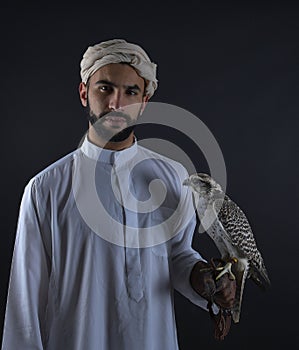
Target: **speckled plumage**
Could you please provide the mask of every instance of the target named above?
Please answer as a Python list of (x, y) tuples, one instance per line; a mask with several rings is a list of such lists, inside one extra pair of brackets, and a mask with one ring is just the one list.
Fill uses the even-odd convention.
[(239, 322), (243, 292), (246, 278), (251, 278), (256, 284), (262, 288), (267, 287), (270, 283), (266, 268), (261, 254), (257, 247), (253, 232), (246, 216), (236, 203), (231, 200), (228, 196), (224, 194), (220, 186), (207, 174), (200, 173), (191, 175), (184, 183), (192, 188), (196, 205), (196, 210), (202, 225), (207, 234), (213, 239), (224, 261), (229, 262), (233, 258), (237, 258), (237, 262), (232, 264), (232, 271), (236, 279), (237, 287), (235, 303), (232, 312), (232, 316), (235, 323)]

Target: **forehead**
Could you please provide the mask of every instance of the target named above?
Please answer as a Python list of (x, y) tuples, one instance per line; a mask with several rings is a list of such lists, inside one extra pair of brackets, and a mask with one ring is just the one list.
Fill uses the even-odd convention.
[(95, 72), (90, 78), (90, 82), (94, 83), (100, 80), (108, 81), (117, 85), (128, 85), (132, 86), (136, 84), (142, 89), (144, 83), (144, 79), (138, 75), (135, 69), (128, 64), (120, 63), (112, 63), (114, 64), (109, 64), (102, 67)]

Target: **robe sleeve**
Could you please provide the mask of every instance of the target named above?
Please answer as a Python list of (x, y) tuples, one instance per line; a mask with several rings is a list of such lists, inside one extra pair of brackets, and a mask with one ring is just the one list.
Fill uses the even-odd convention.
[(191, 232), (194, 232), (195, 224), (190, 223), (183, 232), (182, 232), (177, 236), (178, 240), (174, 244), (172, 248), (172, 267), (171, 276), (173, 287), (184, 296), (188, 299), (194, 304), (206, 310), (207, 310), (207, 300), (203, 298), (197, 293), (193, 289), (190, 282), (190, 278), (191, 272), (196, 262), (201, 261), (205, 261), (200, 254), (196, 251), (192, 249), (191, 245), (192, 241), (192, 237)]
[[(203, 298), (197, 293), (193, 289), (190, 282), (190, 278), (191, 272), (197, 261), (207, 261), (197, 251), (192, 248), (192, 241), (196, 226), (196, 219), (195, 208), (193, 204), (192, 194), (189, 187), (184, 187), (182, 190), (183, 199), (180, 206), (180, 212), (179, 219), (175, 228), (173, 228), (179, 232), (174, 238), (172, 246), (172, 267), (171, 276), (173, 287), (193, 303), (207, 310), (207, 300)], [(182, 174), (181, 182), (189, 176), (187, 172), (184, 168)], [(186, 218), (190, 218), (186, 222)]]
[(10, 278), (3, 335), (2, 350), (12, 350), (21, 349), (23, 350), (44, 349), (47, 335), (46, 332), (46, 324), (47, 304), (49, 285), (49, 279), (51, 272), (51, 253), (49, 237), (46, 237), (44, 228), (47, 226), (41, 214), (42, 210), (37, 198), (36, 187), (36, 183), (33, 178), (25, 188), (21, 203), (18, 222), (13, 257), (11, 267)]

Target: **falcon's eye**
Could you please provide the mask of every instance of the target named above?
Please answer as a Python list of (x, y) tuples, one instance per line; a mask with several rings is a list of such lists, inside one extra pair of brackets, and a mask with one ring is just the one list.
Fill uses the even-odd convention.
[(195, 178), (193, 181), (193, 182), (195, 185), (199, 185), (203, 183), (202, 182), (199, 178)]
[(197, 184), (201, 185), (199, 184), (205, 184), (206, 182), (202, 180), (204, 179), (199, 178), (195, 179), (197, 180)]

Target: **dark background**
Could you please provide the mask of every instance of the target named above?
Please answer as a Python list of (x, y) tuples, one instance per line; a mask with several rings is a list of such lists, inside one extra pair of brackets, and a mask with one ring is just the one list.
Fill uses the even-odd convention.
[[(2, 168), (1, 175), (1, 286), (0, 305), (2, 330), (10, 267), (20, 200), (25, 185), (32, 176), (54, 161), (76, 148), (87, 126), (77, 91), (79, 80), (79, 61), (88, 45), (113, 38), (122, 38), (142, 45), (158, 65), (159, 88), (151, 101), (171, 103), (186, 109), (201, 118), (212, 131), (222, 150), (226, 163), (228, 179), (227, 192), (247, 213), (266, 263), (272, 283), (271, 289), (263, 294), (251, 281), (247, 281), (240, 324), (233, 326), (229, 335), (222, 344), (213, 339), (211, 322), (207, 314), (176, 293), (178, 335), (182, 350), (193, 350), (206, 347), (210, 349), (253, 348), (266, 344), (270, 349), (276, 346), (294, 347), (298, 345), (298, 203), (298, 155), (299, 31), (299, 9), (296, 1), (266, 2), (229, 1), (165, 2), (160, 4), (151, 2), (85, 2), (80, 4), (47, 3), (19, 5), (1, 5), (0, 25), (1, 39), (1, 159)], [(196, 235), (194, 245), (206, 257), (213, 253), (213, 247), (205, 236)]]

